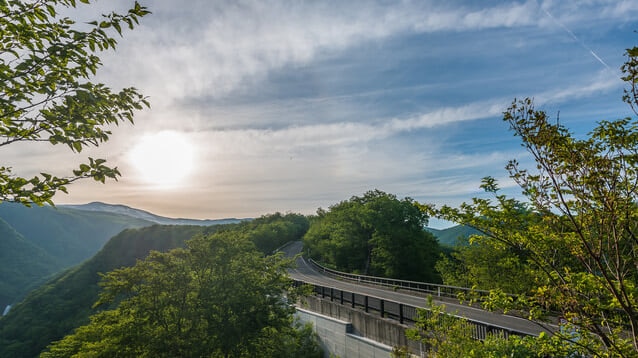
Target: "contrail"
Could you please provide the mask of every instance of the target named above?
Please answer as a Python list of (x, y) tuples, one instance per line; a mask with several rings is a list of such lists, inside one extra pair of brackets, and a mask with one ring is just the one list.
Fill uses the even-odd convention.
[(585, 49), (599, 62), (603, 65), (606, 69), (611, 70), (610, 66), (603, 60), (590, 48), (571, 31), (571, 30), (561, 23), (545, 9), (539, 4), (540, 9), (556, 24), (562, 28), (566, 32), (578, 43)]

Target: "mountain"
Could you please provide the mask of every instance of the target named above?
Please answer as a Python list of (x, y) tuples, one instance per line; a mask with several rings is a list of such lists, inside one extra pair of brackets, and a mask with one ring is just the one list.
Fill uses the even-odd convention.
[(126, 228), (150, 226), (152, 222), (117, 214), (97, 212), (92, 213), (46, 206), (28, 208), (22, 205), (4, 202), (0, 206), (0, 249), (0, 308), (18, 301), (30, 290), (43, 282), (46, 277), (61, 270), (77, 264), (93, 256), (104, 244), (108, 239)]
[(0, 217), (28, 241), (44, 250), (58, 261), (63, 268), (78, 264), (94, 255), (104, 244), (107, 240), (126, 228), (150, 226), (153, 222), (120, 214), (105, 212), (90, 212), (65, 208), (47, 206), (29, 208), (19, 204), (3, 202), (0, 206)]
[(13, 302), (35, 286), (43, 281), (43, 278), (52, 274), (59, 270), (60, 265), (59, 261), (50, 255), (44, 250), (28, 241), (4, 220), (0, 218), (0, 308), (4, 309), (4, 307)]
[(432, 233), (438, 240), (441, 245), (451, 246), (462, 245), (467, 245), (469, 236), (481, 233), (477, 230), (468, 226), (461, 225), (457, 225), (452, 227), (440, 230), (431, 228), (426, 228), (426, 230)]
[(132, 266), (137, 260), (146, 257), (151, 250), (165, 251), (184, 246), (184, 242), (198, 233), (215, 231), (217, 227), (187, 226), (165, 226), (155, 225), (149, 227), (125, 230), (107, 242), (95, 256), (81, 264), (63, 272), (29, 293), (24, 300), (12, 308), (8, 314), (0, 319), (0, 357), (35, 357), (51, 342), (60, 339), (78, 326), (88, 323), (88, 317), (96, 311), (91, 306), (98, 298), (100, 273), (104, 273), (123, 266)]
[(209, 219), (203, 220), (179, 218), (170, 218), (156, 215), (146, 211), (129, 207), (124, 205), (116, 204), (108, 204), (100, 202), (91, 202), (91, 203), (80, 205), (60, 205), (59, 207), (95, 212), (106, 212), (125, 215), (131, 217), (144, 220), (163, 225), (196, 225), (207, 226), (220, 224), (235, 223), (245, 220), (251, 220), (249, 219), (238, 219), (234, 218), (216, 219), (213, 220)]
[(242, 221), (237, 219), (207, 220), (172, 219), (159, 216), (140, 210), (120, 205), (111, 205), (100, 203), (69, 206), (48, 206), (28, 208), (19, 204), (4, 202), (0, 204), (0, 280), (0, 311), (7, 305), (17, 302), (29, 291), (51, 274), (80, 263), (92, 257), (111, 238), (125, 229), (145, 227), (157, 224), (191, 225), (208, 226), (223, 223), (232, 223)]

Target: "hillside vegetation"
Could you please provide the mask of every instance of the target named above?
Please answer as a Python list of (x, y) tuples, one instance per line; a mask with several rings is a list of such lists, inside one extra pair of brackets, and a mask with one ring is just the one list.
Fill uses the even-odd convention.
[(94, 255), (103, 246), (106, 241), (126, 228), (149, 226), (152, 222), (125, 215), (105, 212), (94, 212), (46, 206), (29, 208), (18, 204), (2, 203), (0, 207), (0, 216), (27, 240), (41, 248), (58, 260), (63, 267), (68, 267), (79, 263)]
[[(295, 228), (296, 224), (286, 225), (287, 220), (301, 223), (303, 216), (275, 214), (253, 223), (224, 227), (216, 232), (197, 235), (186, 243), (186, 247), (163, 253), (153, 252), (144, 260), (138, 261), (135, 266), (114, 270), (105, 275), (100, 285), (104, 287), (96, 304), (107, 308), (91, 316), (89, 323), (78, 328), (71, 334), (49, 346), (41, 357), (94, 356), (199, 357), (320, 357), (321, 353), (310, 327), (297, 325), (293, 319), (294, 306), (287, 304), (287, 300), (295, 301), (296, 291), (286, 273), (293, 261), (280, 255), (267, 255), (257, 250), (257, 244), (281, 227)], [(298, 240), (305, 231), (287, 230), (281, 233), (288, 240)]]
[(62, 208), (48, 207), (36, 207), (28, 208), (22, 205), (4, 202), (0, 204), (0, 230), (2, 230), (2, 247), (0, 265), (0, 305), (3, 310), (6, 305), (16, 303), (30, 290), (40, 284), (50, 275), (77, 264), (93, 256), (104, 244), (110, 238), (127, 228), (150, 226), (151, 222), (123, 215), (101, 212), (88, 212)]
[(238, 219), (196, 220), (167, 218), (122, 205), (113, 205), (101, 203), (94, 203), (83, 205), (49, 207), (27, 207), (17, 204), (5, 202), (0, 205), (0, 228), (4, 242), (0, 243), (2, 249), (0, 255), (0, 274), (0, 312), (6, 305), (17, 303), (30, 290), (36, 287), (52, 274), (78, 264), (96, 254), (109, 239), (125, 229), (145, 227), (156, 224), (173, 225), (195, 225), (206, 226), (242, 222)]
[(43, 278), (57, 271), (60, 266), (58, 261), (44, 250), (28, 241), (20, 234), (8, 224), (0, 218), (0, 310), (43, 280)]
[(151, 250), (166, 252), (172, 249), (185, 246), (186, 241), (199, 234), (210, 235), (216, 232), (225, 232), (248, 240), (263, 253), (270, 253), (276, 248), (289, 241), (300, 240), (308, 228), (308, 221), (304, 216), (296, 214), (276, 214), (266, 215), (252, 221), (224, 225), (204, 226), (174, 226), (155, 225), (149, 227), (125, 230), (107, 242), (97, 254), (89, 260), (60, 274), (32, 292), (5, 317), (0, 318), (0, 357), (35, 357), (50, 343), (60, 339), (71, 332), (76, 328), (89, 322), (89, 316), (99, 311), (91, 307), (98, 300), (100, 273), (106, 273), (117, 268), (133, 266), (137, 260), (145, 258)]
[(311, 257), (339, 270), (370, 275), (426, 282), (441, 282), (434, 268), (440, 252), (440, 247), (433, 235), (423, 229), (427, 219), (413, 200), (407, 198), (399, 200), (396, 196), (376, 190), (365, 193), (362, 197), (355, 196), (332, 206), (327, 210), (320, 209), (316, 217), (312, 218), (310, 228), (304, 238), (304, 243)]
[(52, 341), (62, 338), (77, 326), (87, 323), (89, 315), (96, 311), (91, 307), (98, 297), (100, 273), (105, 273), (117, 268), (135, 264), (136, 260), (146, 257), (150, 250), (167, 251), (174, 248), (183, 246), (186, 240), (203, 231), (204, 227), (190, 226), (153, 226), (145, 228), (128, 229), (113, 238), (91, 259), (80, 265), (67, 270), (33, 291), (20, 303), (13, 308), (7, 316), (0, 318), (0, 357), (35, 357)]
[(431, 233), (436, 237), (439, 244), (447, 246), (452, 247), (459, 245), (468, 245), (468, 238), (472, 235), (477, 235), (481, 233), (479, 231), (468, 226), (462, 225), (456, 225), (448, 228), (442, 229), (425, 228), (427, 231)]

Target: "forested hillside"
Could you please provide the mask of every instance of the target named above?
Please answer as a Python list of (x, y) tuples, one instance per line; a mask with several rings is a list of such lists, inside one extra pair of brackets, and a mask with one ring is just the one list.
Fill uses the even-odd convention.
[(276, 214), (266, 215), (252, 221), (224, 225), (202, 226), (166, 226), (158, 225), (142, 228), (125, 230), (107, 242), (102, 249), (91, 259), (62, 273), (29, 294), (24, 301), (14, 307), (8, 315), (0, 319), (0, 357), (35, 357), (51, 342), (60, 339), (75, 328), (88, 323), (89, 316), (97, 312), (92, 306), (98, 300), (100, 273), (106, 273), (117, 268), (133, 266), (137, 259), (144, 259), (151, 250), (165, 252), (171, 249), (185, 246), (185, 242), (198, 234), (210, 235), (216, 232), (226, 232), (236, 237), (251, 241), (262, 253), (270, 253), (276, 248), (289, 241), (300, 240), (308, 228), (308, 220), (300, 214)]
[(0, 222), (1, 238), (6, 240), (1, 243), (0, 265), (0, 314), (6, 305), (18, 302), (27, 292), (43, 282), (47, 276), (77, 264), (91, 257), (100, 250), (107, 240), (125, 229), (150, 226), (158, 223), (182, 225), (211, 225), (241, 222), (239, 219), (195, 220), (166, 218), (126, 206), (95, 203), (85, 205), (50, 207), (26, 207), (19, 204), (5, 202), (0, 204)]
[[(47, 358), (76, 356), (183, 357), (322, 357), (314, 334), (309, 326), (295, 324), (293, 318), (294, 306), (287, 304), (288, 300), (295, 301), (296, 291), (286, 273), (293, 261), (280, 255), (267, 255), (257, 250), (257, 243), (276, 227), (296, 227), (285, 225), (286, 221), (301, 222), (301, 215), (275, 215), (263, 218), (258, 225), (232, 225), (216, 232), (197, 235), (186, 243), (186, 247), (165, 253), (152, 252), (146, 259), (137, 262), (135, 266), (114, 270), (105, 275), (101, 283), (103, 289), (96, 304), (107, 309), (91, 316), (89, 323), (77, 328), (73, 333), (49, 346), (42, 356)], [(296, 240), (303, 231), (287, 230), (287, 239)]]
[(45, 251), (27, 240), (2, 219), (0, 217), (0, 310), (12, 302), (30, 289), (35, 285), (42, 282), (43, 278), (57, 271), (60, 266), (59, 262)]
[(441, 245), (449, 246), (453, 247), (459, 245), (465, 245), (468, 243), (468, 239), (471, 235), (480, 234), (479, 231), (468, 226), (460, 225), (456, 225), (448, 228), (441, 229), (426, 228), (426, 230), (433, 234)]
[(91, 307), (98, 297), (100, 273), (104, 273), (123, 266), (131, 266), (139, 259), (146, 257), (150, 250), (164, 251), (183, 246), (184, 242), (206, 228), (196, 226), (153, 226), (145, 228), (128, 229), (113, 238), (91, 259), (60, 274), (29, 294), (22, 302), (14, 307), (7, 316), (0, 318), (0, 357), (34, 357), (52, 341), (59, 339), (76, 327), (88, 322), (88, 316), (95, 312)]
[(104, 244), (108, 239), (127, 228), (150, 226), (151, 222), (119, 214), (100, 212), (90, 212), (45, 206), (28, 208), (22, 205), (4, 202), (0, 204), (0, 225), (2, 244), (0, 268), (0, 306), (3, 310), (6, 305), (16, 303), (31, 289), (43, 282), (46, 277), (61, 270), (77, 264), (93, 256)]
[(47, 206), (41, 207), (26, 207), (22, 205), (4, 202), (0, 206), (0, 216), (27, 240), (41, 248), (58, 260), (63, 267), (72, 266), (92, 256), (103, 246), (106, 241), (126, 228), (149, 226), (153, 222), (119, 214), (104, 212), (93, 212)]
[(393, 195), (376, 190), (370, 191), (359, 197), (355, 196), (332, 206), (327, 210), (320, 209), (316, 217), (312, 217), (310, 227), (304, 238), (304, 243), (311, 257), (339, 270), (369, 275), (428, 282), (439, 282), (440, 279), (434, 268), (441, 249), (434, 236), (423, 228), (428, 219), (420, 210), (413, 200), (406, 198), (401, 200)]

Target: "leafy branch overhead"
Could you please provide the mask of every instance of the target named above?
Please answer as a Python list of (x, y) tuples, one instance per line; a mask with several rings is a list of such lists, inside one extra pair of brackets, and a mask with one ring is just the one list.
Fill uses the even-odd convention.
[[(63, 144), (76, 153), (88, 146), (98, 146), (109, 139), (111, 132), (109, 126), (127, 122), (133, 123), (134, 112), (149, 106), (145, 97), (134, 88), (125, 88), (115, 92), (104, 84), (91, 82), (91, 77), (95, 75), (102, 64), (98, 55), (102, 51), (115, 49), (117, 43), (114, 34), (122, 35), (124, 28), (133, 29), (149, 11), (137, 2), (124, 14), (112, 13), (102, 15), (100, 20), (78, 25), (73, 19), (60, 16), (60, 8), (76, 8), (76, 0), (47, 0), (17, 1), (0, 1), (0, 147), (19, 142), (48, 142), (53, 145)], [(116, 179), (120, 174), (117, 168), (108, 167), (103, 159), (89, 159), (89, 163), (83, 164), (68, 176), (58, 177), (44, 173), (29, 179), (15, 175), (10, 167), (0, 167), (0, 201), (10, 201), (41, 204), (52, 203), (52, 197), (59, 191), (66, 192), (66, 185), (81, 178), (92, 178), (103, 183), (107, 179)], [(89, 0), (80, 0), (85, 4), (89, 4)]]

